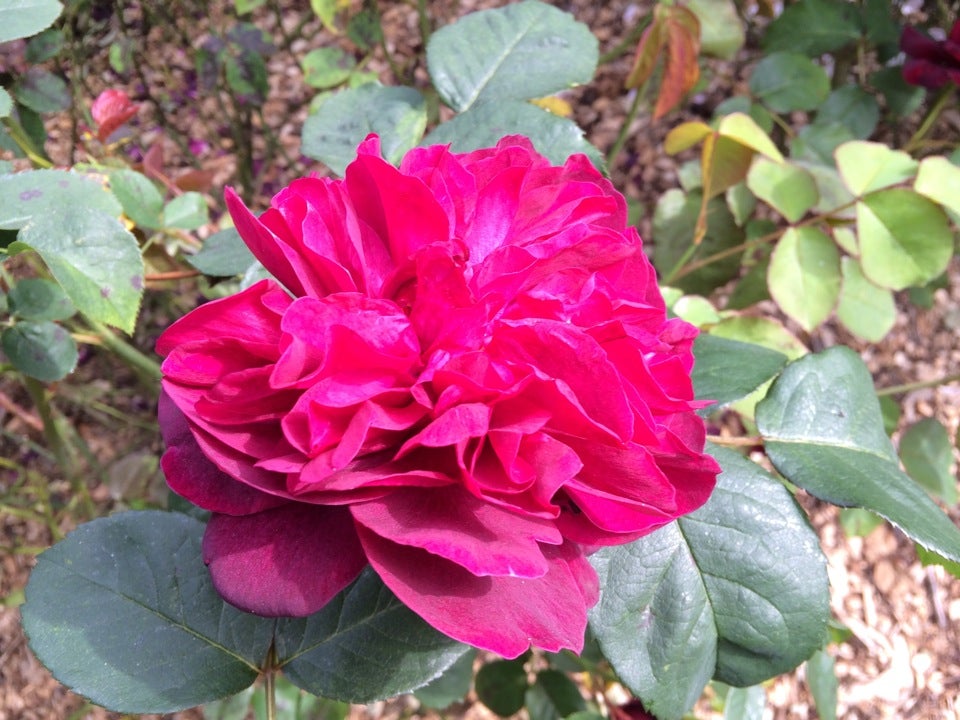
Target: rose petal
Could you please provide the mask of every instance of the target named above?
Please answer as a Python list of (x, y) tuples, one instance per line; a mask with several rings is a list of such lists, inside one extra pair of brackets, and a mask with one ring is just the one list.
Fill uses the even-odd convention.
[(209, 566), (214, 585), (226, 601), (243, 610), (265, 616), (305, 616), (316, 612), (358, 576), (366, 563), (348, 511), (343, 508), (290, 503), (278, 508), (240, 517), (216, 514), (211, 517), (203, 539), (203, 557)]
[(479, 577), (460, 566), (423, 550), (390, 542), (359, 525), (357, 530), (370, 563), (384, 582), (406, 605), (434, 627), (450, 637), (509, 658), (517, 657), (532, 645), (553, 652), (563, 649), (582, 650), (588, 610), (597, 600), (597, 578), (592, 568), (574, 546), (543, 546), (543, 552), (548, 561), (548, 571), (543, 577), (534, 579), (486, 576)]
[(561, 544), (562, 538), (551, 522), (521, 515), (493, 506), (455, 486), (441, 488), (420, 488), (398, 489), (378, 500), (355, 505), (351, 509), (354, 519), (373, 533), (399, 544), (417, 547), (456, 563), (477, 576), (492, 575), (528, 578), (542, 577), (547, 571), (548, 565), (538, 543)]

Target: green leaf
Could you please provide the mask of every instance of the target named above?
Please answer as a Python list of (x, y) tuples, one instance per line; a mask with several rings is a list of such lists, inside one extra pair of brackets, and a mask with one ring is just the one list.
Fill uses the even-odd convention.
[(747, 177), (747, 186), (756, 197), (768, 203), (791, 223), (795, 223), (807, 213), (819, 200), (816, 184), (812, 176), (802, 168), (787, 162), (778, 163), (761, 156), (755, 158)]
[(960, 531), (936, 505), (922, 488), (900, 470), (897, 456), (885, 432), (871, 377), (859, 356), (848, 348), (834, 347), (816, 355), (808, 355), (788, 365), (773, 385), (766, 399), (758, 405), (756, 418), (769, 458), (784, 477), (819, 498), (837, 505), (862, 507), (873, 511), (896, 525), (914, 541), (952, 560), (960, 561)]
[(495, 660), (485, 663), (477, 673), (475, 683), (476, 692), (479, 700), (497, 715), (507, 717), (519, 711), (524, 705), (526, 691), (528, 687), (527, 673), (524, 666), (528, 657), (522, 656), (514, 660)]
[(412, 691), (436, 678), (469, 649), (437, 631), (399, 601), (369, 567), (352, 585), (340, 593), (320, 611), (306, 618), (282, 618), (277, 621), (275, 648), (279, 665), (294, 684), (310, 693), (346, 702), (365, 703)]
[(838, 682), (835, 671), (835, 659), (823, 650), (817, 650), (806, 663), (806, 680), (820, 720), (837, 720)]
[(57, 170), (36, 170), (10, 175), (0, 176), (0, 229), (20, 229), (33, 218), (43, 216), (54, 210), (69, 206), (83, 207), (100, 210), (110, 215), (118, 216), (123, 210), (112, 194), (96, 179), (76, 173)]
[(907, 474), (931, 493), (948, 505), (954, 505), (958, 502), (957, 480), (950, 471), (953, 463), (953, 444), (945, 427), (936, 418), (924, 418), (907, 427), (900, 439), (899, 448), (900, 457)]
[(918, 163), (905, 152), (893, 149), (882, 143), (863, 141), (851, 141), (837, 148), (835, 155), (837, 166), (841, 176), (847, 186), (854, 195), (861, 196), (886, 187), (899, 184), (912, 178), (918, 169)]
[(338, 8), (338, 0), (310, 0), (310, 6), (326, 28), (331, 31), (335, 31), (335, 21)]
[(249, 13), (265, 4), (266, 0), (234, 0), (234, 5), (237, 15), (244, 15)]
[(724, 701), (723, 720), (763, 720), (766, 703), (766, 693), (762, 685), (754, 685), (747, 687), (733, 687), (729, 689)]
[[(904, 118), (919, 108), (923, 101), (926, 93), (924, 88), (911, 85), (904, 80), (901, 65), (894, 65), (880, 69), (869, 76), (869, 83), (880, 92), (884, 97), (888, 111), (895, 118)], [(887, 0), (879, 0), (883, 3)]]
[(572, 15), (537, 0), (528, 1), (472, 13), (438, 30), (431, 36), (427, 48), (427, 64), (433, 83), (444, 102), (460, 113), (484, 102), (498, 103), (508, 100), (526, 100), (545, 96), (592, 79), (598, 61), (598, 41), (586, 26), (576, 21)]
[(12, 99), (6, 89), (0, 87), (0, 118), (8, 117), (12, 111), (13, 103)]
[(345, 82), (350, 76), (356, 65), (355, 59), (350, 55), (338, 47), (325, 47), (312, 50), (300, 61), (304, 72), (304, 81), (310, 86), (321, 89), (332, 88)]
[(545, 669), (537, 673), (535, 683), (526, 691), (525, 702), (530, 720), (558, 720), (586, 710), (586, 704), (577, 685), (564, 673), (554, 669)]
[(856, 7), (843, 0), (801, 0), (786, 7), (782, 13), (770, 23), (763, 35), (762, 44), (766, 51), (789, 51), (802, 53), (812, 58), (837, 50), (859, 39), (863, 32)]
[(62, 51), (65, 45), (65, 40), (63, 30), (50, 28), (31, 38), (27, 44), (24, 56), (28, 63), (35, 64), (42, 63), (55, 57)]
[(836, 317), (854, 334), (861, 339), (876, 343), (883, 339), (892, 328), (896, 320), (896, 307), (893, 294), (889, 289), (879, 287), (865, 277), (859, 263), (855, 258), (844, 256), (841, 260), (842, 283)]
[(833, 310), (839, 297), (841, 284), (839, 251), (828, 236), (815, 227), (789, 227), (781, 238), (772, 254), (767, 277), (771, 295), (783, 311), (809, 332), (825, 320)]
[(732, 59), (744, 44), (745, 40), (744, 25), (732, 0), (687, 0), (684, 5), (695, 14), (700, 22), (700, 45), (702, 53), (724, 59)]
[(204, 525), (180, 513), (126, 512), (86, 523), (39, 556), (26, 590), (27, 602), (21, 609), (24, 628), (35, 654), (61, 682), (100, 705), (124, 713), (166, 713), (229, 696), (252, 684), (265, 661), (275, 620), (244, 613), (226, 604), (217, 594), (201, 556), (200, 542)]
[(36, 216), (20, 233), (19, 240), (10, 247), (20, 249), (25, 246), (37, 252), (80, 312), (95, 320), (132, 333), (144, 287), (142, 259), (135, 238), (114, 218), (100, 211), (81, 206), (50, 207), (46, 214)]
[(854, 138), (865, 139), (872, 135), (877, 125), (879, 118), (879, 106), (875, 97), (858, 85), (850, 84), (834, 89), (825, 101), (817, 110), (816, 123), (831, 123), (835, 122), (843, 125), (848, 129)]
[(945, 214), (940, 206), (908, 189), (894, 188), (870, 194), (857, 203), (857, 232), (861, 254), (861, 266), (865, 275), (878, 285), (900, 291), (908, 286), (925, 284), (945, 271), (953, 252), (953, 237)]
[(773, 377), (786, 365), (788, 358), (781, 353), (758, 345), (702, 333), (697, 338), (694, 345), (695, 364), (692, 376), (696, 399), (714, 401), (707, 413), (719, 405), (723, 405), (746, 396)]
[(363, 52), (368, 52), (383, 41), (383, 31), (380, 21), (380, 17), (375, 4), (365, 6), (361, 11), (351, 16), (347, 24), (347, 35)]
[(43, 30), (52, 24), (61, 14), (63, 7), (59, 0), (5, 0), (0, 6), (0, 43), (31, 36)]
[[(654, 264), (662, 275), (670, 273), (693, 242), (694, 233), (702, 201), (702, 194), (699, 190), (687, 195), (677, 189), (672, 189), (661, 195), (656, 206), (653, 221)], [(707, 233), (689, 260), (691, 262), (740, 245), (744, 239), (744, 230), (738, 226), (722, 197), (714, 197), (707, 204)], [(725, 258), (684, 276), (670, 283), (687, 293), (706, 294), (735, 277), (739, 271), (742, 252), (735, 252)]]
[(797, 134), (788, 141), (791, 158), (795, 161), (805, 161), (830, 166), (834, 165), (834, 152), (838, 147), (855, 139), (854, 135), (846, 125), (839, 122), (817, 121), (811, 124), (801, 128)]
[(797, 666), (821, 645), (829, 612), (826, 566), (816, 534), (786, 488), (751, 461), (725, 448), (709, 449), (724, 469), (710, 498), (704, 507), (628, 545), (602, 548), (590, 558), (600, 577), (601, 597), (590, 616), (591, 627), (621, 680), (637, 694), (649, 712), (664, 720), (678, 719), (695, 703), (711, 676), (730, 684), (751, 685)]
[(218, 277), (232, 277), (245, 271), (257, 260), (249, 249), (235, 228), (229, 227), (216, 233), (205, 240), (200, 251), (191, 256), (186, 256), (187, 262), (198, 270), (207, 275)]
[(322, 161), (341, 176), (347, 165), (354, 160), (358, 144), (370, 133), (379, 134), (383, 155), (389, 162), (397, 164), (405, 153), (419, 143), (426, 128), (427, 118), (426, 106), (422, 95), (411, 87), (385, 87), (378, 84), (368, 84), (357, 88), (342, 90), (327, 100), (314, 115), (308, 117), (303, 127), (302, 152), (309, 157)]
[(884, 430), (888, 436), (893, 434), (898, 427), (902, 412), (900, 405), (895, 398), (889, 395), (878, 396), (883, 420)]
[(583, 131), (573, 122), (523, 101), (505, 101), (494, 103), (484, 103), (456, 116), (451, 120), (440, 125), (425, 138), (421, 145), (445, 144), (450, 143), (454, 152), (467, 152), (480, 148), (494, 146), (504, 135), (519, 134), (528, 137), (538, 151), (555, 164), (562, 164), (572, 154), (584, 152), (598, 168), (603, 165), (602, 155), (584, 138)]
[(918, 193), (956, 213), (960, 213), (960, 168), (945, 157), (939, 156), (932, 156), (923, 159), (920, 163), (913, 189)]
[(195, 230), (209, 222), (209, 209), (202, 194), (192, 191), (188, 191), (174, 198), (164, 206), (162, 216), (162, 225), (167, 228), (177, 228), (185, 230)]
[(960, 578), (960, 563), (946, 559), (934, 552), (929, 551), (918, 545), (915, 548), (918, 558), (921, 562), (922, 566), (926, 567), (932, 565), (937, 565), (941, 566), (948, 572), (955, 577)]
[(829, 95), (829, 80), (825, 71), (805, 56), (791, 52), (777, 52), (766, 56), (755, 66), (749, 81), (750, 92), (774, 112), (782, 113), (798, 110), (813, 110)]
[(856, 507), (841, 508), (839, 515), (840, 523), (846, 537), (865, 537), (872, 533), (874, 530), (884, 524), (885, 520), (871, 511)]
[(59, 325), (50, 321), (36, 322), (24, 321), (5, 328), (0, 336), (0, 345), (12, 365), (22, 373), (44, 382), (52, 382), (62, 379), (75, 369), (78, 359), (78, 353), (76, 343), (67, 331)]
[(141, 173), (131, 170), (124, 169), (115, 171), (110, 174), (110, 188), (121, 204), (125, 215), (138, 226), (145, 229), (154, 230), (163, 227), (163, 219), (164, 201), (162, 195), (154, 183)]
[(31, 67), (21, 79), (14, 91), (15, 96), (20, 104), (42, 114), (56, 112), (67, 109), (71, 102), (71, 96), (66, 83), (63, 79), (40, 67)]
[(468, 650), (439, 676), (427, 684), (414, 691), (414, 695), (422, 705), (439, 710), (443, 710), (454, 703), (464, 700), (469, 692), (473, 679), (473, 665), (477, 655), (476, 650)]
[(58, 284), (48, 280), (37, 278), (28, 278), (19, 281), (11, 288), (7, 297), (8, 303), (8, 311), (15, 316), (29, 321), (53, 321), (64, 320), (74, 315), (77, 310)]

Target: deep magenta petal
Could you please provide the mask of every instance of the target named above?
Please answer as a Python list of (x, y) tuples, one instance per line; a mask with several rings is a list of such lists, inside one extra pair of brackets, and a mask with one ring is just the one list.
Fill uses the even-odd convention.
[(454, 486), (440, 488), (400, 488), (377, 500), (354, 505), (351, 510), (356, 521), (371, 532), (396, 543), (420, 548), (458, 564), (476, 576), (493, 575), (529, 578), (541, 577), (548, 571), (548, 565), (539, 543), (561, 544), (562, 537), (551, 522), (508, 511), (485, 502)]
[(553, 652), (566, 648), (578, 653), (582, 650), (588, 610), (597, 600), (597, 581), (595, 573), (576, 548), (545, 546), (544, 554), (548, 561), (548, 571), (544, 576), (534, 579), (486, 576), (478, 577), (460, 566), (423, 550), (393, 543), (361, 527), (357, 528), (365, 551), (375, 571), (400, 600), (432, 626), (450, 637), (508, 658), (518, 657), (532, 645)]
[(318, 611), (359, 575), (366, 563), (363, 551), (359, 544), (349, 512), (345, 508), (289, 503), (277, 508), (239, 517), (217, 514), (211, 517), (203, 539), (203, 557), (209, 567), (215, 587), (227, 602), (243, 610), (263, 616), (306, 616)]

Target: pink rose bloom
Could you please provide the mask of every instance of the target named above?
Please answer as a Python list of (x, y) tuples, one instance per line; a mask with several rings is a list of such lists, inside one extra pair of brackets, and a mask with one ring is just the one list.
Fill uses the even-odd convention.
[(704, 453), (705, 431), (692, 400), (693, 327), (667, 314), (636, 230), (627, 226), (625, 201), (582, 155), (554, 167), (522, 137), (505, 138), (496, 147), (457, 155), (444, 146), (413, 149), (397, 169), (380, 158), (379, 140), (370, 136), (341, 180), (308, 178), (292, 182), (257, 219), (230, 190), (226, 201), (241, 236), (278, 282), (267, 279), (233, 296), (203, 305), (167, 328), (156, 348), (165, 358), (160, 420), (168, 447), (161, 463), (173, 490), (212, 513), (202, 547), (217, 589), (228, 602), (255, 614), (304, 616), (320, 609), (369, 565), (402, 601), (436, 629), (461, 641), (513, 658), (533, 646), (581, 651), (588, 610), (597, 601), (598, 581), (585, 555), (600, 546), (631, 542), (705, 503), (720, 467)]

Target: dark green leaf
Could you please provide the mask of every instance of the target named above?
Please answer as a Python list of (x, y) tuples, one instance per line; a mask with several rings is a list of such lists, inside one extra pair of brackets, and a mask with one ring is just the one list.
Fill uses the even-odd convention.
[(476, 650), (468, 650), (439, 676), (432, 681), (416, 690), (414, 695), (422, 705), (439, 710), (443, 710), (452, 704), (464, 700), (470, 689), (473, 679), (473, 665), (477, 655)]
[(245, 271), (255, 262), (255, 258), (235, 228), (229, 227), (216, 233), (205, 240), (200, 251), (194, 255), (186, 257), (187, 262), (206, 275), (218, 277), (231, 277)]
[(879, 106), (874, 96), (858, 85), (850, 84), (833, 90), (817, 111), (816, 122), (820, 124), (828, 124), (834, 122), (844, 125), (850, 132), (853, 138), (865, 139), (872, 135), (879, 119)]
[(263, 56), (254, 50), (246, 50), (238, 55), (228, 54), (224, 55), (224, 67), (227, 84), (239, 103), (249, 105), (258, 105), (264, 102), (269, 91), (267, 67)]
[[(656, 207), (653, 222), (654, 263), (661, 274), (670, 273), (692, 243), (698, 215), (701, 207), (702, 194), (699, 190), (685, 196), (680, 190), (672, 189), (661, 195)], [(688, 262), (695, 261), (742, 244), (745, 236), (743, 229), (739, 227), (722, 197), (715, 197), (710, 200), (707, 207), (707, 231), (706, 235)], [(735, 277), (739, 271), (743, 251), (739, 251), (670, 283), (687, 293), (706, 294)]]
[(555, 164), (562, 164), (573, 153), (585, 153), (597, 167), (602, 166), (603, 160), (598, 150), (585, 139), (582, 130), (571, 120), (553, 114), (526, 102), (506, 101), (480, 104), (440, 125), (425, 138), (422, 144), (426, 145), (451, 143), (452, 149), (457, 152), (467, 152), (480, 148), (494, 146), (504, 135), (519, 134), (530, 138), (537, 150)]
[(805, 356), (787, 366), (757, 409), (756, 417), (768, 456), (783, 476), (817, 497), (837, 505), (864, 507), (880, 515), (899, 527), (916, 542), (950, 559), (960, 561), (960, 531), (919, 486), (899, 469), (898, 458), (886, 434), (869, 372), (858, 355), (845, 347), (835, 347), (818, 354)]
[(586, 26), (574, 20), (573, 16), (542, 2), (529, 0), (501, 8), (474, 12), (439, 30), (431, 36), (427, 49), (427, 63), (433, 83), (443, 100), (459, 113), (483, 102), (499, 103), (508, 100), (525, 100), (541, 97), (592, 80), (598, 57), (598, 41)]
[(745, 688), (735, 687), (730, 688), (725, 698), (723, 720), (763, 720), (764, 712), (766, 705), (766, 693), (763, 687), (759, 685), (753, 685)]
[(759, 104), (751, 102), (750, 98), (746, 96), (733, 96), (723, 101), (715, 108), (714, 117), (719, 118), (732, 113), (739, 112), (748, 114), (761, 129), (769, 135), (773, 129), (773, 119), (769, 112)]
[(27, 70), (14, 92), (19, 103), (39, 113), (50, 113), (68, 109), (72, 100), (65, 80), (40, 67), (32, 67)]
[(309, 157), (322, 161), (338, 174), (342, 175), (347, 165), (355, 159), (357, 146), (370, 132), (379, 134), (383, 155), (389, 162), (397, 164), (405, 153), (420, 142), (427, 124), (426, 106), (422, 95), (411, 87), (385, 87), (378, 84), (368, 84), (357, 88), (342, 90), (323, 103), (317, 113), (308, 117), (303, 127), (302, 152)]
[(851, 537), (866, 537), (885, 522), (883, 518), (868, 510), (862, 508), (852, 507), (841, 508), (839, 515), (841, 526), (846, 536)]
[(36, 278), (30, 278), (21, 280), (11, 288), (8, 297), (8, 309), (10, 313), (22, 319), (34, 321), (54, 321), (67, 319), (76, 313), (76, 309), (59, 285), (52, 281)]
[(122, 205), (124, 214), (139, 227), (151, 230), (158, 229), (163, 226), (163, 217), (164, 201), (162, 195), (154, 183), (141, 173), (131, 170), (124, 169), (115, 171), (110, 174), (110, 188)]
[(525, 668), (526, 655), (514, 660), (494, 660), (486, 663), (478, 671), (475, 682), (476, 693), (480, 701), (495, 713), (503, 717), (507, 717), (519, 711), (524, 705), (526, 692), (529, 685)]
[(65, 43), (64, 36), (62, 30), (51, 28), (44, 31), (30, 39), (26, 46), (25, 55), (25, 59), (32, 64), (36, 64), (44, 62), (58, 55), (63, 48)]
[(709, 501), (702, 508), (629, 545), (603, 548), (590, 558), (600, 577), (601, 599), (590, 615), (591, 627), (619, 677), (638, 695), (648, 710), (663, 720), (678, 719), (695, 703), (711, 676), (730, 684), (751, 685), (797, 666), (821, 645), (829, 612), (826, 569), (818, 538), (787, 489), (758, 466), (728, 449), (710, 448), (724, 470)]
[(896, 118), (906, 117), (919, 107), (923, 100), (925, 93), (923, 88), (908, 84), (903, 78), (901, 65), (895, 65), (881, 69), (869, 76), (869, 80), (872, 86), (878, 90), (885, 98), (888, 111)]
[(834, 121), (818, 121), (801, 128), (796, 135), (789, 140), (790, 159), (833, 166), (834, 162), (833, 153), (842, 144), (855, 139), (854, 135), (847, 125)]
[(15, 39), (32, 36), (50, 26), (61, 14), (63, 7), (59, 0), (5, 0), (0, 6), (0, 43), (4, 43)]
[(313, 87), (321, 89), (332, 88), (345, 82), (350, 76), (356, 65), (354, 58), (338, 47), (325, 47), (312, 50), (300, 61), (304, 72), (304, 81)]
[(775, 375), (786, 365), (788, 358), (783, 354), (761, 346), (702, 333), (697, 338), (694, 345), (695, 365), (692, 376), (696, 398), (702, 400), (712, 400), (716, 405), (723, 405), (746, 396)]
[(366, 703), (411, 691), (436, 678), (469, 648), (440, 633), (401, 603), (383, 584), (379, 577), (368, 568), (355, 583), (339, 594), (319, 612), (306, 618), (285, 618), (278, 621), (275, 644), (278, 662), (289, 679), (299, 687), (311, 693), (347, 702)]
[(347, 36), (363, 50), (368, 51), (380, 44), (383, 38), (383, 33), (379, 16), (374, 6), (365, 8), (351, 17), (347, 26)]
[(79, 311), (96, 320), (132, 332), (143, 291), (143, 263), (135, 238), (113, 217), (88, 207), (70, 205), (49, 209), (46, 214), (36, 216), (20, 233), (19, 239), (12, 247), (20, 249), (27, 246), (38, 253)]
[(78, 358), (78, 353), (76, 343), (64, 328), (52, 322), (20, 322), (6, 328), (0, 336), (0, 344), (10, 363), (18, 370), (29, 376), (45, 382), (53, 382), (61, 379), (75, 369)]
[(800, 0), (788, 6), (767, 28), (763, 36), (762, 46), (768, 51), (789, 51), (802, 53), (810, 57), (816, 57), (839, 49), (859, 39), (862, 32), (861, 25), (856, 6), (842, 0)]
[(884, 63), (896, 56), (899, 51), (899, 41), (901, 30), (899, 23), (894, 19), (894, 11), (897, 6), (892, 4), (887, 0), (865, 0), (862, 7), (863, 19), (867, 39), (877, 48), (879, 60)]
[(958, 498), (957, 481), (951, 472), (953, 461), (953, 445), (945, 427), (936, 418), (924, 418), (906, 428), (901, 437), (899, 445), (900, 458), (907, 473), (932, 494), (948, 505), (956, 505)]
[(805, 56), (792, 52), (777, 52), (766, 56), (754, 67), (749, 83), (750, 91), (768, 107), (775, 112), (782, 113), (798, 110), (812, 110), (825, 100), (829, 92), (829, 80), (825, 71)]
[(77, 173), (55, 170), (36, 170), (10, 175), (0, 176), (0, 229), (20, 229), (34, 217), (42, 216), (55, 209), (71, 205), (97, 209), (117, 217), (123, 210), (113, 195), (96, 179)]
[(835, 671), (835, 659), (823, 650), (817, 650), (806, 663), (806, 678), (808, 686), (813, 697), (818, 716), (822, 720), (837, 720), (838, 682)]
[(586, 710), (586, 704), (577, 685), (564, 673), (554, 669), (546, 669), (537, 673), (535, 683), (526, 691), (525, 702), (531, 720), (557, 720)]
[(265, 660), (275, 621), (235, 610), (217, 595), (201, 557), (200, 540), (204, 525), (180, 513), (150, 512), (127, 512), (87, 523), (40, 556), (27, 587), (27, 601), (22, 610), (24, 628), (34, 652), (59, 680), (79, 693), (108, 708), (127, 713), (170, 712), (231, 695), (252, 684)]
[(887, 435), (891, 435), (897, 429), (901, 415), (901, 409), (899, 404), (894, 398), (889, 395), (884, 395), (879, 397), (879, 401), (883, 420), (884, 429)]

